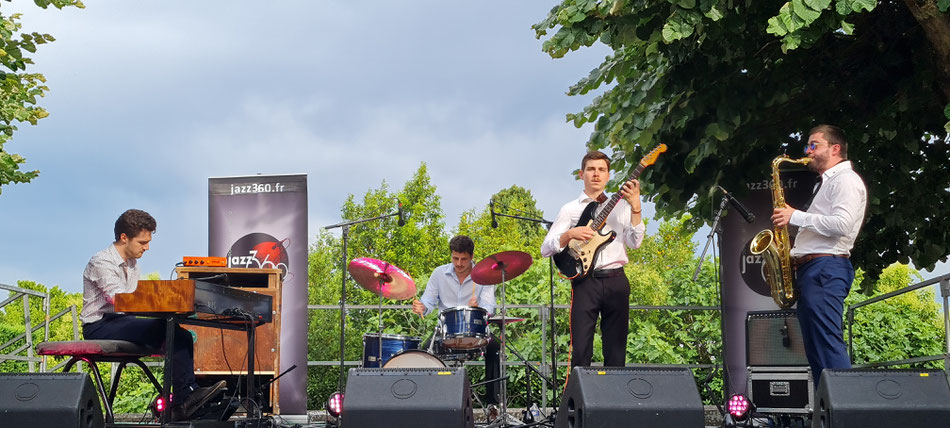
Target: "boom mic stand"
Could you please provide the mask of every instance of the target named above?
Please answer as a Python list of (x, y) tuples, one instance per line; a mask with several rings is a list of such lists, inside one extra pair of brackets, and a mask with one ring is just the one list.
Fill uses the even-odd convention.
[[(718, 234), (720, 238), (717, 242), (721, 253), (722, 230), (720, 226), (720, 222), (722, 214), (725, 209), (728, 202), (727, 198), (723, 197), (716, 213), (702, 253), (693, 274), (692, 281), (696, 282), (701, 269), (702, 264), (713, 240), (714, 236)], [(719, 286), (720, 328), (720, 333), (722, 340), (720, 359), (722, 366), (724, 385), (726, 384), (725, 380), (728, 379), (728, 365), (725, 363), (724, 354), (726, 346), (725, 342), (724, 319), (722, 312), (722, 286), (721, 279), (717, 268), (717, 285)], [(704, 382), (704, 387), (708, 389), (708, 384), (712, 377), (715, 367), (714, 367)], [(717, 403), (717, 408), (721, 415), (725, 415), (723, 407)], [(724, 396), (719, 401), (724, 401)]]
[(374, 217), (361, 219), (325, 226), (324, 229), (329, 230), (336, 228), (341, 228), (342, 234), (341, 277), (340, 320), (340, 370), (338, 384), (338, 391), (344, 392), (345, 356), (344, 352), (345, 344), (345, 311), (346, 289), (347, 265), (347, 246), (350, 226), (391, 217), (400, 217), (399, 226), (404, 225), (402, 206), (400, 202), (399, 209), (397, 212)]
[[(553, 393), (552, 408), (557, 408), (557, 374), (556, 341), (556, 331), (554, 291), (554, 274), (553, 259), (548, 257), (549, 263), (550, 315), (550, 332), (551, 354), (551, 378), (549, 379), (543, 376), (540, 372), (535, 371), (543, 380), (555, 386), (551, 388)], [(492, 227), (497, 229), (497, 222), (493, 221), (495, 216), (504, 217), (536, 223), (541, 225), (549, 230), (553, 222), (542, 218), (537, 218), (514, 215), (495, 212), (493, 208), (494, 204), (492, 200), (490, 207), (491, 213), (493, 218)]]

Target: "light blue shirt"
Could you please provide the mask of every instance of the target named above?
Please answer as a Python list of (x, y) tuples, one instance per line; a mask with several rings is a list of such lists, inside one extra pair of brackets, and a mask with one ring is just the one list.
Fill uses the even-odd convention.
[(420, 300), (426, 308), (424, 315), (430, 314), (434, 308), (438, 307), (439, 311), (458, 306), (469, 306), (468, 302), (474, 293), (478, 296), (476, 305), (486, 310), (489, 314), (493, 314), (496, 304), (494, 292), (494, 286), (485, 286), (474, 283), (470, 274), (460, 284), (452, 263), (449, 263), (436, 268), (430, 277), (425, 290)]

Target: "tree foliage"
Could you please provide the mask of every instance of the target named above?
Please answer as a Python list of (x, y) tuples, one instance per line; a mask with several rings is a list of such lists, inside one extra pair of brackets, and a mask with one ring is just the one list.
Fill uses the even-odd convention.
[(795, 158), (803, 147), (797, 138), (820, 122), (844, 127), (850, 139), (850, 157), (869, 187), (869, 205), (865, 225), (851, 256), (855, 264), (868, 272), (862, 287), (866, 293), (884, 267), (896, 261), (930, 269), (950, 253), (950, 219), (943, 207), (950, 203), (950, 154), (945, 127), (950, 111), (944, 109), (950, 99), (950, 53), (950, 20), (945, 12), (949, 1), (803, 0), (784, 1), (718, 0), (563, 0), (534, 28), (539, 39), (544, 37), (543, 50), (556, 58), (594, 43), (604, 43), (614, 52), (567, 91), (570, 96), (602, 90), (583, 111), (567, 115), (577, 127), (592, 122), (595, 126), (587, 144), (590, 149), (612, 148), (617, 171), (627, 170), (658, 142), (666, 142), (670, 150), (643, 174), (645, 195), (649, 193), (661, 215), (670, 219), (688, 211), (700, 223), (720, 197), (711, 190), (717, 184), (730, 189), (744, 189), (747, 183), (768, 179), (771, 159), (786, 151)]
[[(45, 85), (46, 79), (42, 74), (27, 72), (27, 67), (34, 64), (28, 54), (34, 54), (39, 46), (56, 40), (52, 35), (35, 31), (17, 34), (22, 28), (20, 21), (21, 14), (4, 15), (0, 10), (0, 193), (4, 185), (29, 182), (37, 176), (39, 171), (20, 171), (20, 165), (26, 161), (22, 156), (5, 150), (4, 145), (9, 142), (17, 128), (17, 123), (29, 123), (36, 126), (38, 120), (46, 117), (50, 114), (43, 108), (37, 105), (37, 98), (42, 97), (50, 89)], [(45, 9), (52, 5), (57, 8), (72, 7), (85, 8), (80, 0), (34, 0), (35, 4)]]

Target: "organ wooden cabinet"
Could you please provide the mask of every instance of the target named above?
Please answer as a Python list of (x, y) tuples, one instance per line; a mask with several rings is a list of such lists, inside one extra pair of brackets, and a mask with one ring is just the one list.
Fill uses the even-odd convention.
[[(234, 287), (242, 290), (273, 296), (273, 322), (261, 325), (256, 329), (255, 352), (255, 374), (259, 379), (259, 384), (272, 379), (280, 373), (281, 285), (281, 269), (209, 267), (177, 267), (176, 271), (180, 279), (204, 280)], [(246, 332), (205, 327), (182, 325), (195, 335), (195, 376), (220, 377), (246, 375), (247, 366), (247, 339)], [(274, 413), (279, 413), (277, 382), (270, 385), (270, 400)]]

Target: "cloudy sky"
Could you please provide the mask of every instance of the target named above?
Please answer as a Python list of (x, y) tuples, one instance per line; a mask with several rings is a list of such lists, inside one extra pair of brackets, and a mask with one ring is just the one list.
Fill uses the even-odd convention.
[[(115, 217), (129, 207), (149, 210), (160, 224), (151, 249), (141, 261), (144, 271), (168, 276), (183, 255), (207, 255), (207, 177), (265, 174), (307, 173), (309, 185), (309, 236), (323, 226), (339, 222), (339, 208), (349, 193), (360, 195), (384, 182), (399, 188), (425, 161), (451, 228), (462, 211), (485, 206), (491, 194), (514, 184), (530, 189), (550, 220), (563, 202), (577, 194), (581, 184), (572, 178), (590, 129), (577, 129), (565, 122), (565, 114), (581, 110), (595, 96), (567, 97), (565, 91), (610, 53), (600, 45), (555, 60), (544, 54), (530, 26), (544, 18), (555, 2), (546, 0), (455, 2), (419, 0), (395, 2), (357, 0), (256, 2), (215, 1), (87, 0), (87, 9), (41, 10), (27, 0), (0, 3), (2, 13), (23, 12), (24, 31), (52, 33), (58, 41), (40, 48), (31, 71), (45, 74), (51, 91), (40, 103), (52, 113), (37, 126), (23, 125), (6, 148), (29, 159), (24, 169), (42, 171), (35, 182), (4, 187), (0, 200), (0, 284), (29, 280), (81, 292), (81, 273), (90, 256), (110, 244)], [(701, 231), (696, 240), (704, 243), (707, 231)], [(645, 204), (646, 215), (653, 215), (652, 205)]]
[(361, 195), (385, 181), (398, 189), (424, 161), (439, 192), (450, 227), (464, 210), (483, 207), (494, 192), (515, 184), (531, 189), (548, 218), (581, 187), (570, 175), (583, 153), (588, 129), (576, 129), (563, 118), (590, 102), (590, 97), (567, 97), (566, 89), (602, 61), (609, 51), (601, 45), (555, 61), (544, 53), (530, 26), (544, 18), (555, 2), (538, 0), (465, 2), (293, 1), (274, 2), (86, 1), (87, 9), (41, 10), (26, 0), (0, 3), (4, 15), (22, 10), (24, 30), (52, 33), (58, 41), (40, 48), (31, 71), (44, 73), (51, 91), (40, 103), (52, 113), (37, 126), (23, 125), (6, 148), (27, 158), (25, 169), (39, 169), (42, 175), (32, 183), (4, 187), (0, 202), (0, 283), (13, 284), (21, 278), (80, 292), (81, 273), (90, 256), (110, 244), (115, 217), (129, 207), (145, 208), (160, 224), (151, 249), (141, 261), (144, 270), (167, 276), (183, 255), (207, 255), (207, 177), (265, 174), (307, 173), (309, 185), (309, 229), (312, 237), (320, 227), (340, 221), (338, 209), (349, 194)]

